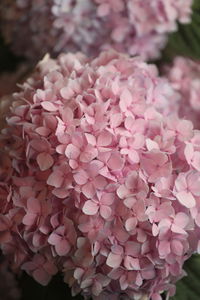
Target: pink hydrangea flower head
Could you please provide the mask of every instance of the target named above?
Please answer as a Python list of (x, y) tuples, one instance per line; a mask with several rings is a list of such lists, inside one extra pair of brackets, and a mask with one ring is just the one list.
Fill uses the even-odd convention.
[(66, 52), (80, 50), (89, 55), (97, 55), (101, 50), (113, 46), (116, 50), (128, 53), (131, 55), (140, 54), (146, 59), (159, 57), (160, 50), (166, 44), (168, 32), (177, 31), (177, 21), (184, 23), (190, 22), (191, 18), (191, 12), (192, 0), (178, 0), (175, 4), (173, 0), (83, 0), (52, 0), (48, 1), (42, 0), (33, 1), (29, 0), (20, 0), (12, 1), (2, 0), (0, 8), (2, 33), (7, 41), (12, 47), (17, 54), (24, 55), (34, 60), (48, 52), (53, 55), (57, 55), (62, 51)]
[(192, 121), (196, 129), (200, 129), (199, 115), (200, 113), (200, 81), (199, 77), (200, 73), (200, 62), (191, 60), (192, 59), (181, 57), (176, 57), (173, 62), (173, 64), (169, 66), (165, 66), (164, 71), (165, 75), (169, 80), (176, 91), (180, 93), (181, 97), (178, 106), (179, 115)]
[(65, 280), (72, 289), (72, 294), (82, 293), (85, 298), (91, 296), (95, 299), (161, 299), (160, 294), (166, 290), (170, 296), (175, 292), (174, 283), (184, 275), (183, 262), (198, 249), (200, 218), (200, 192), (198, 187), (200, 179), (198, 156), (200, 131), (194, 131), (190, 121), (180, 119), (171, 109), (171, 102), (177, 101), (177, 94), (171, 87), (167, 80), (159, 77), (155, 66), (144, 63), (141, 58), (134, 58), (112, 51), (102, 53), (94, 59), (89, 59), (81, 53), (73, 54), (62, 54), (55, 61), (47, 55), (38, 65), (33, 75), (22, 84), (18, 93), (13, 94), (14, 100), (7, 116), (7, 126), (1, 131), (0, 140), (3, 158), (0, 165), (0, 238), (2, 252), (11, 259), (14, 270), (23, 269), (45, 286), (56, 272), (63, 272)]

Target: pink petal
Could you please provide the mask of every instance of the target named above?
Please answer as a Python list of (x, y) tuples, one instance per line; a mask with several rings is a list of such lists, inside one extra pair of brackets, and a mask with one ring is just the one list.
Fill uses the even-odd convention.
[(153, 270), (142, 270), (141, 273), (143, 279), (148, 280), (154, 279), (156, 275), (155, 269), (151, 269)]
[(96, 137), (94, 135), (86, 133), (85, 136), (87, 140), (87, 142), (93, 146), (97, 145), (96, 144)]
[(35, 218), (36, 220), (37, 215), (32, 213), (27, 213), (23, 218), (22, 223), (25, 225), (30, 226), (34, 224), (35, 222)]
[(62, 120), (66, 123), (68, 123), (72, 121), (74, 117), (74, 115), (72, 109), (68, 108), (70, 107), (66, 107), (61, 110)]
[(52, 192), (52, 194), (61, 199), (63, 199), (67, 197), (68, 195), (69, 197), (69, 190), (65, 188), (55, 188)]
[(189, 222), (189, 218), (185, 213), (181, 212), (180, 212), (176, 214), (174, 221), (175, 224), (181, 228), (185, 228)]
[(117, 254), (115, 254), (111, 252), (110, 252), (107, 258), (106, 263), (109, 266), (113, 268), (118, 268), (120, 265), (122, 261), (122, 256)]
[(45, 242), (46, 240), (46, 236), (45, 239), (43, 235), (39, 233), (35, 233), (33, 236), (33, 243), (34, 247), (38, 247), (42, 246)]
[(86, 147), (85, 151), (80, 154), (80, 158), (79, 158), (81, 162), (86, 163), (90, 162), (97, 157), (98, 153), (98, 150), (95, 148), (91, 149), (91, 146), (90, 149), (87, 149)]
[(188, 179), (187, 182), (188, 182), (188, 186), (193, 195), (198, 196), (200, 196), (200, 191), (199, 187), (200, 183), (200, 176), (199, 172), (194, 171), (190, 173), (187, 179)]
[(132, 117), (130, 116), (126, 118), (124, 124), (124, 125), (127, 130), (131, 130), (135, 122), (135, 119)]
[(183, 249), (184, 251), (183, 246), (181, 242), (182, 241), (177, 240), (173, 240), (171, 243), (171, 249), (173, 253), (179, 256), (182, 256), (183, 254)]
[(51, 155), (47, 153), (42, 153), (38, 154), (37, 158), (37, 162), (42, 172), (43, 171), (47, 170), (53, 165), (54, 161)]
[(125, 251), (126, 255), (130, 255), (135, 257), (136, 255), (136, 257), (140, 254), (141, 250), (141, 244), (137, 242), (131, 241), (127, 241), (125, 245)]
[(101, 201), (101, 204), (107, 205), (111, 205), (114, 201), (116, 196), (115, 195), (114, 193), (106, 193), (102, 195), (101, 199), (100, 203)]
[(136, 202), (137, 202), (137, 198), (131, 197), (129, 197), (125, 199), (124, 202), (125, 206), (131, 209)]
[(176, 181), (175, 182), (175, 186), (177, 190), (177, 191), (181, 191), (187, 189), (187, 183), (185, 174), (181, 173), (181, 175), (180, 173)]
[(98, 212), (99, 206), (94, 202), (90, 200), (86, 201), (82, 209), (85, 214), (88, 215), (94, 215)]
[(67, 87), (63, 87), (60, 91), (61, 96), (65, 99), (69, 99), (74, 96), (74, 91), (69, 86)]
[(171, 229), (172, 232), (180, 234), (187, 234), (185, 230), (175, 224), (172, 224)]
[(86, 184), (88, 180), (88, 176), (86, 172), (82, 170), (83, 171), (80, 171), (73, 176), (76, 183), (82, 185)]
[(80, 268), (76, 268), (73, 275), (75, 279), (80, 280), (84, 273), (84, 269)]
[(42, 285), (45, 286), (49, 283), (51, 279), (51, 275), (50, 275), (45, 271), (41, 268), (42, 269), (36, 269), (33, 273), (33, 275), (34, 279)]
[(40, 201), (36, 198), (32, 198), (34, 197), (30, 198), (27, 201), (27, 206), (28, 212), (39, 213), (41, 212), (41, 205)]
[(102, 291), (103, 288), (100, 282), (96, 281), (95, 281), (92, 287), (92, 294), (95, 296), (99, 296), (99, 295)]
[(150, 139), (146, 139), (146, 144), (148, 151), (150, 151), (155, 149), (159, 150), (159, 148), (158, 144), (154, 141)]
[(130, 256), (126, 256), (124, 260), (124, 265), (127, 270), (140, 270), (139, 258), (138, 260), (138, 258), (134, 258)]
[(115, 269), (112, 269), (110, 273), (109, 274), (109, 278), (114, 279), (112, 280), (117, 280), (118, 279), (122, 276), (123, 272), (123, 270), (119, 268)]
[(100, 214), (104, 219), (108, 219), (112, 214), (112, 210), (109, 206), (103, 205), (101, 205), (100, 208)]
[(195, 206), (196, 204), (196, 202), (193, 196), (190, 192), (182, 191), (180, 193), (179, 191), (176, 195), (177, 198), (181, 204), (188, 208), (191, 208)]
[(101, 133), (98, 137), (97, 142), (98, 146), (105, 147), (105, 146), (109, 146), (112, 142), (112, 134), (107, 131), (105, 131)]
[(107, 183), (107, 180), (102, 176), (100, 175), (96, 177), (93, 181), (93, 183), (96, 189), (102, 190), (105, 186), (106, 188)]
[(49, 128), (41, 126), (42, 127), (38, 127), (35, 131), (42, 136), (46, 136), (45, 137), (49, 135), (51, 132), (51, 130)]
[(134, 163), (139, 163), (140, 159), (138, 152), (133, 149), (131, 150), (129, 150), (128, 155), (129, 159)]
[(198, 171), (200, 171), (200, 153), (199, 152), (195, 152), (193, 158), (192, 162), (192, 166)]
[(153, 293), (152, 296), (152, 300), (162, 300), (162, 296), (161, 295), (157, 293)]
[(48, 185), (53, 186), (57, 188), (61, 187), (64, 179), (63, 177), (63, 173), (61, 171), (57, 170), (57, 171), (52, 172), (48, 178), (47, 183)]
[(43, 267), (47, 273), (51, 275), (55, 275), (56, 274), (58, 270), (56, 266), (55, 266), (53, 261), (46, 261), (44, 265), (43, 266)]
[(92, 183), (90, 182), (87, 183), (83, 186), (81, 190), (84, 195), (88, 198), (93, 198), (96, 192), (96, 191)]
[(60, 243), (61, 241), (61, 235), (60, 237), (57, 233), (53, 232), (54, 233), (51, 233), (48, 239), (48, 243), (52, 245), (55, 245)]
[(112, 170), (121, 170), (124, 164), (124, 161), (119, 153), (113, 153), (107, 163), (108, 167)]
[(127, 289), (129, 285), (129, 281), (128, 283), (127, 279), (125, 275), (122, 275), (120, 278), (119, 283), (120, 281), (120, 286), (122, 291)]
[(169, 242), (164, 240), (165, 241), (160, 241), (158, 249), (159, 253), (161, 257), (166, 257), (169, 253), (170, 255), (171, 250), (170, 248), (170, 244)]
[(120, 97), (120, 109), (121, 107), (122, 111), (126, 111), (127, 107), (129, 107), (131, 105), (133, 98), (132, 100), (132, 96), (131, 92), (127, 89), (124, 89)]
[(120, 113), (115, 113), (117, 114), (112, 114), (110, 117), (110, 124), (111, 128), (115, 128), (119, 126), (120, 126), (120, 125), (122, 122), (122, 114)]
[(135, 229), (136, 229), (137, 223), (137, 219), (133, 217), (132, 217), (128, 219), (127, 218), (125, 225), (125, 227), (127, 231), (131, 231)]
[(182, 137), (192, 136), (192, 132), (193, 126), (192, 122), (187, 120), (180, 120), (177, 126), (177, 131), (178, 131), (184, 136)]
[(186, 146), (184, 152), (186, 159), (188, 163), (189, 164), (190, 164), (194, 154), (194, 148), (192, 144), (190, 143), (186, 144)]
[(152, 228), (152, 232), (153, 236), (157, 236), (159, 232), (158, 226), (155, 224), (153, 224)]
[(63, 240), (61, 241), (55, 245), (55, 249), (58, 255), (60, 256), (64, 256), (70, 251), (71, 247), (68, 242), (69, 241)]
[(53, 112), (57, 110), (57, 106), (52, 103), (48, 101), (43, 101), (42, 103), (41, 101), (41, 106), (46, 110), (51, 112), (52, 111)]
[(123, 247), (117, 244), (113, 244), (115, 245), (111, 246), (112, 253), (115, 254), (122, 255), (124, 251), (123, 252)]
[(124, 199), (130, 192), (126, 187), (125, 185), (121, 185), (117, 190), (117, 194), (120, 199)]
[(63, 144), (59, 145), (56, 147), (56, 152), (60, 154), (64, 154), (65, 153), (66, 145), (61, 145)]
[(74, 144), (71, 144), (67, 145), (67, 146), (65, 150), (65, 155), (70, 159), (77, 159), (79, 157), (80, 153), (80, 152), (79, 148), (73, 145)]

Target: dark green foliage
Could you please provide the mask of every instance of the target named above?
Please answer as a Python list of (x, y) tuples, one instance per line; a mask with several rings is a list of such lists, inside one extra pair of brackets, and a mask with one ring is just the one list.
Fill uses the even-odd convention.
[(83, 300), (83, 297), (79, 296), (73, 297), (71, 296), (71, 292), (67, 285), (63, 281), (63, 279), (61, 275), (54, 276), (54, 277), (48, 286), (45, 287), (40, 285), (25, 273), (24, 272), (20, 280), (19, 284), (20, 290), (21, 288), (22, 298), (19, 300), (72, 300)]
[(193, 9), (192, 21), (191, 23), (186, 25), (180, 24), (177, 32), (170, 34), (169, 40), (167, 45), (163, 52), (163, 55), (162, 60), (166, 61), (171, 60), (174, 56), (179, 55), (190, 57), (194, 59), (200, 59), (200, 0), (194, 0)]
[(186, 262), (184, 268), (188, 275), (188, 276), (183, 278), (182, 280), (177, 283), (177, 291), (175, 296), (170, 299), (171, 300), (199, 300), (200, 298), (200, 256), (198, 255), (194, 255), (191, 259)]

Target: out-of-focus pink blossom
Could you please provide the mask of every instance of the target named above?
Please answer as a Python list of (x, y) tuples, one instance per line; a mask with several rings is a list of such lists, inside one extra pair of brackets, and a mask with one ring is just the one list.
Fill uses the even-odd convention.
[[(46, 285), (57, 271), (62, 272), (74, 295), (81, 292), (84, 297), (92, 296), (95, 300), (108, 299), (160, 299), (160, 294), (166, 290), (170, 296), (175, 292), (174, 283), (184, 275), (183, 262), (198, 249), (200, 218), (200, 194), (199, 189), (200, 173), (197, 154), (200, 149), (200, 131), (194, 131), (190, 121), (180, 119), (171, 107), (176, 105), (177, 95), (167, 80), (158, 76), (156, 67), (145, 63), (139, 58), (131, 58), (113, 51), (103, 52), (96, 59), (89, 59), (82, 54), (62, 54), (55, 61), (47, 56), (38, 64), (35, 73), (20, 86), (20, 92), (13, 94), (14, 100), (7, 116), (7, 125), (2, 131), (0, 137), (2, 156), (0, 168), (0, 238), (2, 251), (12, 262), (12, 266), (15, 270), (24, 269), (40, 283)], [(115, 10), (121, 10), (123, 6), (119, 0)]]
[(58, 54), (63, 51), (67, 52), (80, 50), (89, 55), (96, 55), (103, 49), (107, 49), (111, 46), (120, 51), (133, 55), (139, 54), (146, 59), (158, 57), (161, 49), (165, 46), (167, 39), (167, 34), (177, 30), (177, 21), (184, 23), (190, 22), (191, 18), (191, 12), (192, 0), (177, 0), (174, 4), (173, 0), (83, 0), (51, 0), (47, 2), (43, 0), (38, 1), (24, 0), (9, 1), (3, 0), (0, 7), (2, 32), (8, 42), (17, 54), (24, 55), (34, 60), (49, 52), (54, 55)]
[(168, 78), (172, 85), (175, 90), (180, 93), (181, 97), (178, 106), (179, 116), (191, 120), (195, 128), (200, 129), (200, 123), (199, 119), (200, 111), (200, 77), (199, 79), (200, 71), (200, 64), (198, 61), (194, 61), (190, 59), (182, 57), (176, 57), (174, 60), (172, 65), (165, 66), (164, 71), (165, 76)]

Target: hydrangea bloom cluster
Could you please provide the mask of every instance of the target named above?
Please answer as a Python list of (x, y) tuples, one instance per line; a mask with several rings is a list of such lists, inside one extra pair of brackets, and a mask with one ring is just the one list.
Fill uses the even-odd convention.
[(3, 252), (13, 263), (13, 269), (23, 269), (44, 285), (48, 283), (53, 275), (59, 271), (64, 273), (64, 279), (72, 288), (73, 295), (81, 292), (86, 299), (91, 295), (95, 300), (142, 299), (162, 300), (160, 294), (166, 290), (172, 296), (175, 290), (174, 284), (184, 273), (182, 267), (184, 262), (198, 247), (200, 219), (200, 192), (199, 188), (200, 174), (199, 154), (200, 146), (200, 131), (193, 131), (192, 123), (169, 114), (171, 102), (176, 101), (177, 96), (166, 80), (158, 77), (155, 65), (148, 65), (138, 58), (133, 58), (112, 51), (104, 52), (94, 60), (89, 60), (81, 53), (60, 55), (55, 61), (47, 56), (39, 64), (35, 73), (21, 87), (21, 91), (12, 95), (15, 99), (12, 105), (10, 114), (7, 119), (7, 127), (3, 129), (0, 138), (1, 149), (0, 180), (0, 244)]
[(13, 274), (9, 269), (8, 264), (1, 256), (0, 261), (0, 291), (1, 299), (4, 300), (15, 300), (20, 299), (20, 292), (17, 286), (16, 280), (15, 279)]
[(161, 48), (165, 45), (168, 33), (177, 30), (177, 21), (185, 23), (190, 21), (192, 0), (115, 0), (52, 0), (48, 1), (42, 0), (16, 0), (14, 1), (2, 0), (0, 5), (1, 23), (2, 31), (7, 41), (11, 43), (16, 53), (37, 59), (46, 53), (57, 54), (63, 51), (75, 51), (80, 50), (90, 55), (97, 54), (100, 50), (111, 46), (120, 51), (128, 53), (131, 55), (139, 54), (146, 58), (156, 58), (159, 54)]
[(181, 96), (181, 100), (176, 103), (179, 115), (192, 121), (195, 128), (200, 129), (200, 62), (194, 61), (188, 58), (180, 57), (176, 57), (172, 65), (166, 66), (164, 71), (165, 75), (169, 80), (174, 88)]

